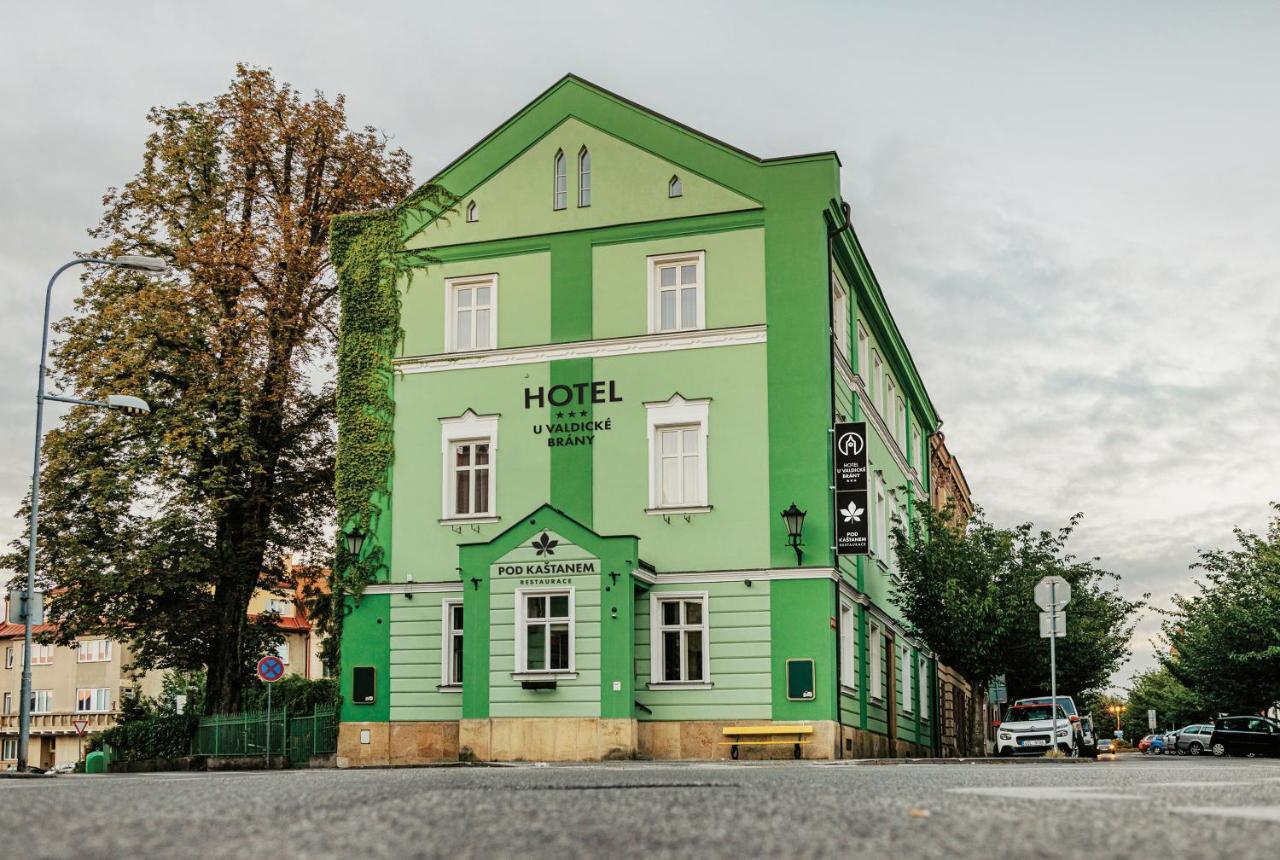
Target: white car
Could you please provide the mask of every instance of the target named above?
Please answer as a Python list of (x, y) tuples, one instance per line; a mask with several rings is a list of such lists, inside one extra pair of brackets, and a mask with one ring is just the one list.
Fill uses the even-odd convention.
[(1006, 756), (1036, 754), (1041, 755), (1056, 747), (1068, 756), (1077, 757), (1080, 752), (1076, 730), (1061, 706), (1056, 706), (1057, 716), (1057, 731), (1056, 744), (1052, 737), (1054, 730), (1054, 715), (1050, 705), (1046, 703), (1018, 703), (1011, 707), (998, 728), (996, 746), (997, 755)]

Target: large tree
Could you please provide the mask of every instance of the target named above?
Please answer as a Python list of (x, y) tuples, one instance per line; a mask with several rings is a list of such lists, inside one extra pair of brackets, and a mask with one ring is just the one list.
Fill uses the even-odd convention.
[(1158, 656), (1171, 675), (1198, 695), (1210, 711), (1258, 712), (1280, 702), (1280, 503), (1263, 535), (1236, 528), (1236, 549), (1203, 551), (1194, 567), (1205, 572), (1195, 594), (1176, 596), (1174, 610), (1162, 626), (1170, 650)]
[[(272, 618), (248, 619), (246, 611), (255, 588), (279, 583), (286, 550), (328, 557), (333, 515), (334, 392), (331, 380), (338, 307), (327, 251), (330, 221), (335, 214), (394, 204), (411, 189), (410, 158), (373, 129), (349, 129), (342, 96), (306, 98), (265, 70), (239, 66), (228, 91), (209, 101), (152, 109), (141, 170), (132, 181), (105, 194), (103, 219), (92, 232), (100, 255), (139, 253), (163, 256), (175, 264), (171, 274), (156, 281), (117, 270), (90, 269), (74, 314), (58, 323), (53, 376), (62, 389), (90, 399), (112, 392), (137, 394), (151, 402), (153, 413), (139, 420), (76, 407), (46, 439), (38, 565), (45, 585), (59, 590), (49, 609), (62, 643), (84, 633), (105, 633), (130, 643), (139, 668), (207, 669), (206, 711), (228, 711), (238, 707), (251, 664), (273, 640)], [(17, 568), (26, 544), (19, 542), (12, 562)]]
[(1077, 696), (1104, 687), (1115, 670), (1125, 661), (1139, 603), (1120, 596), (1114, 575), (1070, 553), (1067, 546), (1079, 516), (1057, 531), (1038, 529), (1028, 522), (1009, 529), (994, 526), (979, 508), (962, 528), (953, 527), (951, 511), (937, 512), (923, 501), (909, 529), (895, 529), (894, 538), (900, 573), (892, 598), (909, 623), (942, 660), (979, 685), (1003, 673), (1011, 698), (1047, 693), (1050, 685), (1048, 642), (1039, 636), (1039, 610), (1032, 597), (1035, 584), (1046, 575), (1060, 575), (1072, 585), (1066, 637), (1057, 642), (1058, 691)]

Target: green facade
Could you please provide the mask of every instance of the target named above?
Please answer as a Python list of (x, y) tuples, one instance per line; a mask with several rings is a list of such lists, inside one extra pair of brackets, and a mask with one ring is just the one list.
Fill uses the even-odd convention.
[[(393, 465), (370, 544), (384, 554), (380, 578), (353, 602), (343, 630), (344, 723), (406, 722), (529, 717), (627, 718), (642, 721), (829, 721), (925, 747), (934, 746), (933, 660), (905, 633), (890, 602), (892, 553), (837, 559), (833, 553), (832, 421), (867, 420), (870, 469), (882, 476), (886, 499), (873, 535), (927, 494), (926, 441), (939, 422), (841, 205), (838, 158), (832, 152), (763, 161), (575, 78), (566, 77), (433, 178), (461, 201), (454, 213), (408, 212), (400, 260), (417, 268), (400, 282), (401, 328), (394, 378)], [(462, 684), (450, 683), (447, 601), (462, 600)], [(787, 696), (787, 660), (814, 660), (814, 696), (796, 701)], [(572, 595), (572, 636), (541, 618), (543, 593)], [(842, 602), (852, 606), (856, 678), (839, 670)], [(374, 666), (378, 683), (373, 703), (351, 702), (351, 673), (356, 666)], [(779, 513), (793, 503), (807, 511), (798, 561)], [(565, 157), (564, 206), (557, 209), (557, 152)], [(590, 199), (582, 199), (582, 151), (590, 154)], [(870, 664), (872, 625), (881, 630), (880, 665)], [(675, 279), (674, 305), (662, 304), (665, 277)], [(911, 690), (903, 690), (905, 642)], [(836, 282), (848, 300), (832, 301)]]

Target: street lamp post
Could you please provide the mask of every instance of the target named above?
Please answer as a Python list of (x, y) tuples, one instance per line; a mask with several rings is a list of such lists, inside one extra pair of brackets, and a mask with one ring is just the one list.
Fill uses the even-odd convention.
[(72, 260), (62, 265), (54, 272), (47, 285), (44, 309), (36, 404), (36, 425), (29, 525), (28, 567), (23, 610), (24, 632), (24, 647), (21, 683), (17, 771), (27, 771), (31, 709), (31, 679), (32, 611), (35, 578), (44, 402), (48, 400), (112, 409), (119, 409), (129, 414), (143, 414), (150, 411), (146, 402), (136, 397), (110, 394), (105, 401), (88, 401), (45, 393), (45, 385), (51, 294), (55, 281), (66, 270), (76, 265), (98, 264), (129, 270), (159, 274), (168, 270), (168, 262), (154, 257), (126, 255), (109, 259), (87, 258)]

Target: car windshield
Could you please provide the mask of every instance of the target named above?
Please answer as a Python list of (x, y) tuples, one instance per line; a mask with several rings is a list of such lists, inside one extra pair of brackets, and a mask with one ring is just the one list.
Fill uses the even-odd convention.
[[(1054, 719), (1051, 707), (1048, 703), (1035, 705), (1030, 704), (1024, 705), (1016, 705), (1010, 709), (1005, 718), (1005, 722), (1017, 722), (1050, 720)], [(1067, 718), (1062, 708), (1057, 707), (1057, 719), (1065, 721)]]
[[(1071, 697), (1063, 696), (1057, 697), (1057, 703), (1064, 713), (1072, 715), (1076, 714), (1074, 703)], [(1048, 696), (1041, 699), (1034, 699), (1026, 700), (1016, 703), (1014, 707), (1034, 705), (1041, 705), (1047, 707), (1052, 701)]]

